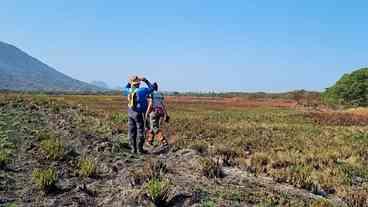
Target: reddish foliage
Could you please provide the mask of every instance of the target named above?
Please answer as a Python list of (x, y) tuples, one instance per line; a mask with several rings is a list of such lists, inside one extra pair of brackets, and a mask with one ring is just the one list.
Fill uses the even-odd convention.
[[(250, 98), (236, 97), (232, 98), (222, 97), (206, 97), (184, 96), (168, 96), (166, 98), (169, 108), (198, 106), (199, 105), (211, 109), (239, 108), (250, 108), (265, 107), (288, 108), (294, 108), (297, 106), (297, 102), (293, 100), (289, 99), (282, 99), (260, 98)], [(72, 95), (68, 96), (54, 96), (53, 98), (66, 101), (71, 104), (80, 104), (88, 106), (89, 108), (100, 112), (104, 114), (107, 112), (125, 112), (127, 109), (127, 98), (123, 96), (87, 96)]]
[(327, 112), (329, 113), (325, 112), (323, 113), (311, 113), (307, 115), (307, 117), (312, 118), (316, 123), (326, 125), (349, 126), (364, 126), (368, 125), (368, 116), (364, 115), (360, 115), (351, 113)]
[(296, 106), (297, 102), (293, 100), (289, 99), (281, 99), (259, 98), (248, 98), (236, 97), (232, 98), (222, 97), (205, 97), (185, 96), (171, 96), (166, 98), (170, 103), (175, 103), (186, 104), (184, 103), (193, 104), (197, 103), (204, 104), (208, 106), (219, 107), (223, 108), (224, 107), (254, 108), (255, 107), (273, 107), (288, 108), (292, 108)]

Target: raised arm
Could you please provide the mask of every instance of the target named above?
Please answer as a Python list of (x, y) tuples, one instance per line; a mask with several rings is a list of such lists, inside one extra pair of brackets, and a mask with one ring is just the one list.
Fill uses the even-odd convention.
[(152, 99), (148, 99), (148, 107), (146, 113), (146, 118), (149, 118), (149, 113), (151, 112), (152, 108)]
[(131, 83), (127, 83), (127, 86), (126, 84), (125, 89), (130, 89), (131, 87)]
[(131, 89), (131, 84), (129, 83), (124, 87), (122, 92), (123, 96), (127, 95), (129, 92), (130, 87)]
[(139, 79), (141, 79), (141, 81), (145, 82), (148, 87), (148, 93), (152, 93), (154, 91), (154, 87), (153, 86), (148, 79), (147, 79), (143, 77)]

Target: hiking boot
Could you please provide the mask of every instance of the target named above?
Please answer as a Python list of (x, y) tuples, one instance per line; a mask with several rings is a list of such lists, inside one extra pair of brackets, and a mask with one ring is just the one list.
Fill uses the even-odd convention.
[(159, 146), (162, 148), (168, 147), (169, 146), (167, 142), (163, 143)]
[(137, 154), (137, 149), (132, 148), (131, 151), (132, 154)]
[(143, 149), (139, 149), (141, 150), (138, 150), (138, 154), (143, 155), (147, 154), (149, 153), (145, 150)]
[(147, 144), (151, 145), (152, 146), (153, 146), (154, 136), (154, 135), (150, 129), (149, 132), (148, 130), (146, 134), (147, 140)]
[(143, 153), (145, 150), (143, 148), (145, 141), (143, 136), (141, 139), (140, 137), (137, 148), (138, 149), (138, 153), (143, 154)]

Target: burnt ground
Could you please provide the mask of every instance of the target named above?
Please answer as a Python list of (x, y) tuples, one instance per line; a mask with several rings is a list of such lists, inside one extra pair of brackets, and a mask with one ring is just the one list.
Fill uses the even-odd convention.
[[(18, 98), (0, 100), (0, 128), (4, 134), (1, 147), (5, 148), (5, 141), (13, 145), (9, 147), (10, 155), (10, 162), (0, 168), (0, 206), (14, 204), (18, 206), (154, 206), (149, 197), (146, 183), (153, 177), (155, 165), (163, 162), (162, 172), (158, 176), (170, 180), (171, 184), (166, 206), (216, 206), (240, 206), (309, 206), (316, 201), (323, 199), (322, 195), (313, 194), (307, 191), (284, 184), (277, 183), (268, 178), (254, 176), (243, 169), (232, 167), (222, 167), (222, 175), (217, 178), (209, 178), (203, 175), (201, 161), (205, 155), (195, 150), (189, 149), (178, 149), (173, 143), (170, 147), (163, 149), (157, 146), (153, 147), (146, 147), (150, 153), (146, 155), (132, 155), (127, 145), (127, 136), (124, 131), (114, 130), (111, 124), (95, 117), (93, 112), (77, 107), (44, 99)], [(44, 169), (49, 167), (56, 168), (58, 178), (55, 189), (47, 193), (39, 189), (32, 178), (32, 172), (36, 169)], [(48, 159), (40, 146), (43, 134), (51, 134), (61, 139), (65, 147), (65, 151), (63, 157), (57, 161)], [(90, 178), (84, 178), (79, 175), (78, 164), (79, 160), (85, 156), (93, 158), (97, 165), (97, 174)], [(323, 198), (338, 206), (345, 206), (342, 202), (335, 198)]]

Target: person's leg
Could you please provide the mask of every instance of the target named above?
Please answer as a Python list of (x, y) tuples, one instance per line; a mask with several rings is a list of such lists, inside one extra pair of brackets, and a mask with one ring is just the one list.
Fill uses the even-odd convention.
[(134, 118), (135, 117), (128, 116), (128, 132), (129, 142), (132, 152), (133, 153), (137, 153), (137, 131), (136, 122)]
[(147, 144), (152, 145), (153, 145), (154, 136), (152, 131), (149, 129), (148, 130), (147, 128), (146, 133)]
[(158, 141), (160, 144), (165, 146), (168, 145), (166, 138), (165, 138), (163, 130), (161, 128), (161, 124), (163, 120), (163, 116), (159, 116), (158, 121), (158, 126), (157, 126), (159, 129), (157, 133), (156, 132), (156, 137)]
[(165, 146), (168, 145), (167, 141), (162, 130), (160, 129), (156, 135), (156, 138), (160, 144)]
[(145, 117), (145, 125), (146, 137), (147, 137), (150, 130), (150, 120), (149, 115), (147, 118), (145, 115), (144, 119)]
[(161, 121), (163, 117), (160, 113), (155, 112), (153, 113), (152, 113), (150, 117), (151, 117), (151, 129), (154, 135), (158, 142), (162, 145), (167, 145), (166, 138), (165, 140), (164, 135), (161, 129)]
[(151, 145), (153, 145), (154, 137), (155, 136), (153, 130), (153, 126), (154, 118), (153, 120), (155, 112), (151, 111), (149, 114), (149, 118), (148, 116), (149, 122), (149, 130), (147, 134), (147, 143)]
[(156, 134), (159, 131), (160, 127), (160, 115), (158, 113), (154, 112), (153, 111), (150, 115), (151, 129), (151, 131), (154, 133), (152, 134)]
[(143, 113), (138, 113), (136, 119), (137, 134), (138, 144), (138, 152), (143, 153), (145, 152), (143, 148), (143, 147), (145, 140), (144, 131), (145, 133), (144, 122), (144, 117)]
[(153, 145), (154, 138), (154, 134), (153, 134), (152, 130), (148, 130), (146, 134), (147, 140), (147, 144), (152, 145)]

